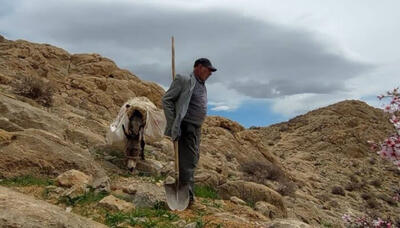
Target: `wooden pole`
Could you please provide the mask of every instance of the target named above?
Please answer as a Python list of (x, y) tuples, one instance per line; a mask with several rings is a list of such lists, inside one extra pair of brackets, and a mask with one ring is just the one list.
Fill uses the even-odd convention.
[(174, 81), (175, 77), (175, 50), (174, 41), (174, 37), (173, 35), (171, 39), (172, 43), (172, 78)]
[[(179, 142), (175, 141), (172, 143), (174, 144), (175, 160), (175, 172), (177, 176), (176, 175), (177, 184), (179, 180), (179, 156), (178, 147), (178, 143)], [(171, 37), (172, 47), (172, 78), (174, 81), (175, 77), (175, 49), (174, 40), (174, 36)]]

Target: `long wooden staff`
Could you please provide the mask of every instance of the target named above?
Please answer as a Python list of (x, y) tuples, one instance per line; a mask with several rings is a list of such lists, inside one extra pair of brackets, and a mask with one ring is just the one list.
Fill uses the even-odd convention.
[[(175, 171), (177, 175), (176, 180), (180, 181), (179, 180), (179, 156), (178, 147), (178, 143), (175, 139), (175, 141), (173, 141), (174, 146), (175, 158)], [(173, 35), (171, 39), (172, 45), (172, 78), (174, 81), (175, 77), (175, 52), (174, 41), (174, 37)]]

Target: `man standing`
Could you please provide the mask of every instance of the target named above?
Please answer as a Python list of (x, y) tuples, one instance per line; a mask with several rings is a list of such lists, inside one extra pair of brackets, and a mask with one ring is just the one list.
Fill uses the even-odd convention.
[(168, 90), (162, 98), (163, 107), (167, 122), (165, 135), (170, 136), (173, 141), (178, 141), (179, 155), (179, 180), (180, 184), (189, 184), (190, 204), (194, 203), (194, 195), (193, 191), (194, 183), (194, 172), (199, 159), (199, 151), (201, 130), (201, 126), (206, 117), (207, 109), (207, 92), (205, 82), (211, 74), (217, 70), (207, 58), (200, 58), (195, 61), (193, 70), (189, 78), (181, 75), (177, 75)]

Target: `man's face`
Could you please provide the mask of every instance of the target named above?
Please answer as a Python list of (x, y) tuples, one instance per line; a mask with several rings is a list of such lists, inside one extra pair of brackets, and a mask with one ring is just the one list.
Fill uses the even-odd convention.
[(206, 81), (209, 77), (210, 75), (211, 77), (212, 72), (209, 68), (204, 66), (200, 64), (196, 66), (195, 71), (196, 75), (203, 81)]

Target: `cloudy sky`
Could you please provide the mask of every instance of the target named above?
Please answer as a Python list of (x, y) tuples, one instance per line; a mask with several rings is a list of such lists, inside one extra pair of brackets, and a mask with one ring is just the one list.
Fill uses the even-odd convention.
[(400, 85), (400, 50), (398, 43), (400, 39), (400, 1), (396, 0), (289, 0), (283, 1), (261, 0), (221, 0), (217, 1), (205, 0), (145, 0), (141, 1), (127, 0), (0, 0), (0, 34), (11, 40), (22, 39), (42, 43), (49, 43), (65, 49), (71, 53), (98, 53), (115, 61), (119, 67), (128, 69), (143, 79), (156, 82), (168, 89), (171, 79), (170, 36), (175, 35), (177, 73), (190, 74), (194, 60), (200, 57), (208, 57), (218, 69), (207, 82), (209, 102), (209, 114), (225, 116), (239, 122), (245, 126), (263, 126), (287, 120), (299, 114), (346, 99), (359, 99), (377, 107), (381, 105), (375, 96)]

